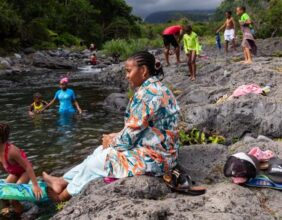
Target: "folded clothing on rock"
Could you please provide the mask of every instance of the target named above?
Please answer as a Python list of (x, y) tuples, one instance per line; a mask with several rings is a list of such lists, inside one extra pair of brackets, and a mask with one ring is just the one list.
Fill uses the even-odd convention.
[(253, 94), (262, 94), (263, 92), (262, 88), (259, 86), (255, 84), (247, 84), (249, 85), (244, 85), (240, 86), (235, 90), (231, 96), (232, 97), (236, 98), (242, 96), (252, 93)]

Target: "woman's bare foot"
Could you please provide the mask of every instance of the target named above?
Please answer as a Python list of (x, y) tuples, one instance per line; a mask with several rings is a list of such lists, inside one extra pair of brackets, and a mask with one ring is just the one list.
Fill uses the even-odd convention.
[(54, 176), (49, 175), (45, 172), (42, 173), (43, 179), (46, 182), (47, 186), (51, 188), (55, 193), (60, 194), (66, 187), (68, 183), (62, 178), (56, 177), (52, 177)]
[(195, 77), (191, 77), (191, 81), (195, 81), (197, 79)]

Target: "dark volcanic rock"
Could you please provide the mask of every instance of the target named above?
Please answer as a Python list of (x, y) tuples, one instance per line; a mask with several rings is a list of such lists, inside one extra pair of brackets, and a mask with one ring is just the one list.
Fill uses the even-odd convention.
[(248, 95), (238, 99), (221, 104), (213, 104), (188, 108), (190, 107), (184, 108), (184, 119), (191, 127), (204, 128), (217, 132), (231, 139), (234, 138), (242, 138), (244, 135), (249, 134), (255, 136), (262, 134), (271, 137), (282, 137), (282, 121), (280, 117), (282, 113), (282, 103), (277, 102), (271, 98), (269, 98), (257, 95)]
[(105, 99), (104, 104), (107, 107), (111, 109), (116, 110), (123, 112), (125, 111), (128, 103), (128, 98), (126, 94), (118, 93), (112, 93)]
[(57, 214), (53, 219), (102, 219), (172, 219), (227, 219), (255, 219), (260, 220), (273, 219), (273, 220), (282, 216), (280, 205), (282, 201), (281, 192), (270, 189), (257, 189), (244, 187), (233, 184), (222, 175), (223, 166), (229, 154), (242, 151), (247, 152), (251, 147), (258, 146), (264, 149), (270, 149), (282, 157), (282, 147), (281, 143), (271, 141), (252, 139), (252, 141), (245, 142), (241, 141), (234, 145), (229, 150), (226, 146), (220, 145), (200, 145), (185, 147), (180, 151), (180, 162), (196, 180), (203, 180), (208, 186), (208, 192), (202, 196), (194, 197), (172, 193), (168, 189), (160, 178), (145, 176), (121, 179), (106, 186), (102, 181), (91, 182), (80, 195), (70, 200), (62, 212)]
[(33, 61), (33, 65), (37, 67), (52, 69), (72, 69), (74, 68), (74, 64), (71, 62), (59, 57), (52, 57), (42, 52), (35, 52), (37, 53), (33, 54), (32, 61)]

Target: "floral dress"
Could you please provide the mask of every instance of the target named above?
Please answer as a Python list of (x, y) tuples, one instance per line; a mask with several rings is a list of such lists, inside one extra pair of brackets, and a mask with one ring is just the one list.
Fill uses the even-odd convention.
[(127, 108), (125, 116), (125, 127), (118, 135), (115, 140), (107, 157), (107, 162), (105, 168), (109, 171), (110, 175), (119, 178), (130, 176), (141, 175), (147, 173), (157, 175), (161, 175), (175, 166), (178, 155), (178, 150), (179, 146), (178, 139), (178, 134), (179, 108), (175, 98), (171, 91), (162, 84), (156, 77), (152, 77), (143, 83), (141, 87), (136, 91)]
[(149, 174), (158, 176), (172, 169), (177, 163), (179, 143), (178, 142), (178, 133), (179, 109), (176, 100), (171, 91), (167, 88), (156, 78), (152, 77), (145, 81), (136, 91), (127, 108), (125, 115), (125, 126), (121, 132), (119, 132), (112, 145), (105, 149), (101, 146), (94, 150), (93, 154), (89, 155), (82, 163), (76, 166), (66, 173), (63, 178), (68, 182), (67, 190), (71, 195), (75, 195), (81, 192), (82, 188), (91, 181), (99, 178), (106, 177), (122, 178), (132, 176), (136, 176), (144, 174)]

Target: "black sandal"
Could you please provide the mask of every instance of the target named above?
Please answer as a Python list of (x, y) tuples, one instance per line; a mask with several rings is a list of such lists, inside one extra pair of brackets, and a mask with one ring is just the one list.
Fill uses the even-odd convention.
[(163, 177), (165, 183), (173, 192), (177, 192), (188, 195), (196, 196), (201, 195), (206, 193), (206, 188), (202, 186), (195, 186), (195, 182), (192, 181), (190, 176), (186, 174), (181, 173), (178, 169), (174, 169), (171, 174), (172, 175), (165, 174)]

